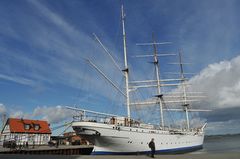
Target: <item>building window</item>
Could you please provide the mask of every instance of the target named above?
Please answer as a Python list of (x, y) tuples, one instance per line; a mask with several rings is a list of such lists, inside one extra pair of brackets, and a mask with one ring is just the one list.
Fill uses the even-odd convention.
[(34, 137), (33, 134), (29, 134), (28, 138), (28, 142), (32, 142), (31, 143), (34, 141)]
[(43, 141), (48, 141), (49, 140), (49, 136), (48, 135), (44, 135), (43, 137)]
[(40, 125), (39, 124), (35, 124), (34, 126), (34, 130), (39, 130), (40, 129)]
[(29, 130), (30, 128), (30, 124), (24, 124), (24, 128), (25, 130)]

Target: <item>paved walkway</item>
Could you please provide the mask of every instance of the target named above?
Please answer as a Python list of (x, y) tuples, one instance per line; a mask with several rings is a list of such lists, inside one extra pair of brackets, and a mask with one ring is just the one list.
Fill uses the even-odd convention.
[[(0, 155), (0, 159), (44, 159), (42, 158), (47, 159), (152, 159), (148, 156), (143, 155), (135, 156), (137, 155), (128, 156), (124, 155), (120, 156), (114, 155), (116, 156), (92, 156), (94, 155), (86, 156), (72, 156), (54, 155)], [(160, 159), (240, 159), (240, 152), (226, 153), (222, 152), (224, 153), (212, 154), (191, 154), (173, 155), (155, 155), (155, 158)]]
[[(47, 150), (62, 149), (71, 149), (82, 148), (91, 147), (93, 146), (83, 145), (59, 145), (58, 147), (52, 146), (51, 147), (46, 145), (42, 146), (39, 146), (37, 145), (33, 147), (31, 144), (28, 148), (21, 148), (21, 150), (34, 150), (32, 151), (37, 150), (35, 151), (40, 150)], [(0, 148), (0, 152), (6, 151), (10, 151), (10, 148), (3, 148), (1, 145)]]

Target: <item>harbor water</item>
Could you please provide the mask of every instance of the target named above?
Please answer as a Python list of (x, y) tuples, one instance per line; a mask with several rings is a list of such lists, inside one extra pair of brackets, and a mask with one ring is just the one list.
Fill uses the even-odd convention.
[(196, 154), (211, 153), (217, 153), (236, 152), (240, 152), (240, 134), (236, 135), (220, 135), (210, 136), (206, 136), (204, 142), (203, 149), (195, 152), (192, 152), (192, 154)]

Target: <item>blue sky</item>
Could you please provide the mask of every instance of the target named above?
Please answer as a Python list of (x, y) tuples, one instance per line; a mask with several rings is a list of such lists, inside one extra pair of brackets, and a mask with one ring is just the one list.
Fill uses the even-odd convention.
[[(88, 109), (102, 111), (110, 113), (115, 112), (125, 113), (124, 98), (96, 73), (83, 59), (89, 58), (123, 89), (124, 79), (119, 71), (113, 65), (108, 57), (104, 54), (102, 49), (93, 38), (92, 33), (96, 33), (111, 52), (121, 67), (123, 66), (120, 14), (121, 1), (105, 0), (101, 1), (97, 0), (67, 0), (49, 1), (41, 0), (37, 1), (25, 0), (21, 1), (15, 0), (10, 1), (2, 0), (0, 4), (0, 87), (0, 110), (12, 116), (25, 116), (39, 118), (43, 117), (53, 122), (67, 118), (59, 108), (65, 105), (73, 106), (77, 105)], [(152, 79), (150, 64), (143, 65), (146, 60), (132, 58), (133, 55), (152, 53), (152, 48), (135, 46), (136, 43), (151, 42), (153, 31), (157, 41), (171, 41), (173, 44), (159, 47), (159, 51), (175, 52), (180, 48), (184, 50), (184, 60), (194, 63), (190, 67), (186, 67), (186, 71), (198, 73), (192, 80), (196, 84), (198, 89), (208, 92), (209, 98), (208, 105), (217, 112), (204, 116), (211, 123), (209, 132), (214, 134), (214, 128), (221, 129), (221, 124), (229, 123), (238, 123), (239, 118), (230, 119), (233, 110), (226, 114), (218, 114), (222, 109), (235, 108), (239, 109), (239, 103), (236, 96), (240, 93), (238, 86), (240, 76), (237, 71), (240, 48), (238, 44), (240, 37), (238, 16), (240, 7), (240, 2), (236, 0), (171, 0), (133, 0), (125, 2), (127, 40), (130, 68), (130, 79)], [(172, 71), (176, 68), (171, 68), (165, 64), (178, 60), (173, 58), (161, 59), (162, 70)], [(46, 112), (53, 111), (55, 107), (59, 112), (59, 118), (55, 117), (50, 119)], [(231, 128), (223, 133), (240, 132), (240, 127)], [(227, 116), (226, 120), (217, 122), (221, 116)], [(231, 99), (225, 98), (230, 94)], [(221, 85), (217, 85), (219, 79)], [(165, 78), (169, 76), (162, 74)], [(208, 83), (204, 84), (206, 78)]]

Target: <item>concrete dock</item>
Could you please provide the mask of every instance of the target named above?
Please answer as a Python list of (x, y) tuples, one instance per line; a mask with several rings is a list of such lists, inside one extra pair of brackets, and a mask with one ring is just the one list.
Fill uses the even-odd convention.
[[(129, 155), (131, 156), (123, 155), (114, 155), (116, 156), (108, 155), (109, 156), (103, 155), (99, 156), (87, 155), (73, 155), (69, 156), (63, 155), (27, 155), (7, 154), (9, 155), (4, 154), (0, 154), (0, 159), (42, 159), (44, 156), (44, 159), (150, 159), (150, 157), (145, 155)], [(171, 155), (155, 155), (155, 158), (158, 159), (239, 159), (240, 157), (240, 152), (228, 152), (226, 153), (217, 153), (195, 154), (191, 154)]]
[(0, 147), (0, 154), (26, 154), (37, 155), (41, 154), (48, 155), (87, 155), (91, 154), (93, 147), (94, 146), (84, 145), (77, 145), (71, 146), (61, 145), (57, 147), (53, 146), (52, 147), (48, 146), (29, 146), (29, 148), (19, 148), (15, 149), (5, 148)]
[[(60, 145), (59, 147), (39, 146), (31, 147), (31, 146), (27, 149), (16, 150), (12, 151), (11, 152), (9, 148), (4, 148), (0, 147), (0, 159), (44, 159), (56, 159), (108, 159), (148, 159), (152, 158), (146, 155), (98, 155), (100, 156), (93, 155), (89, 155), (93, 148), (90, 144), (90, 146), (85, 145), (71, 146)], [(171, 155), (155, 155), (155, 158), (160, 159), (240, 159), (240, 149), (239, 151), (233, 152), (208, 153), (196, 153), (198, 154), (192, 153), (183, 154)]]

